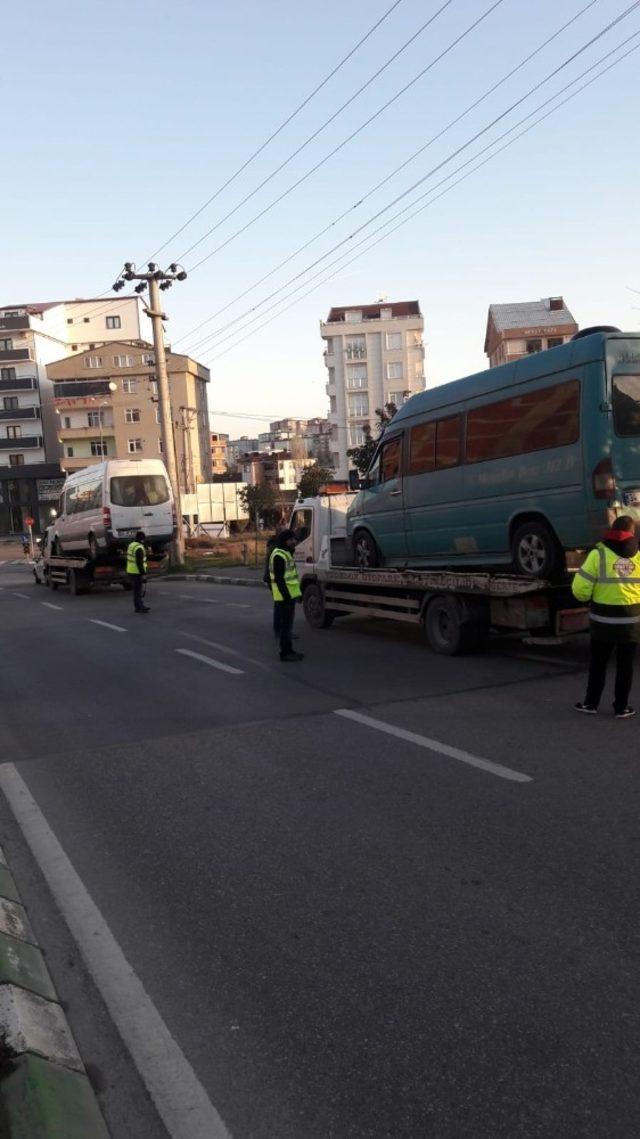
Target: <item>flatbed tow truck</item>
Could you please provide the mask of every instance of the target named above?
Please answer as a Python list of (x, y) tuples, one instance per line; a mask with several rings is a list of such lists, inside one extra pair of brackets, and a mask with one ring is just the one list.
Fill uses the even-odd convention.
[[(66, 586), (73, 596), (88, 592), (95, 588), (119, 585), (126, 590), (132, 588), (126, 572), (126, 555), (124, 550), (115, 551), (103, 561), (81, 556), (54, 556), (50, 551), (50, 539), (48, 533), (42, 554), (35, 559), (33, 570), (35, 582), (56, 590), (61, 586)], [(148, 566), (147, 577), (152, 578), (163, 576), (168, 569), (168, 554), (154, 555), (148, 552)]]
[(587, 630), (589, 612), (575, 601), (571, 592), (570, 577), (556, 584), (538, 579), (501, 573), (410, 569), (361, 569), (350, 566), (346, 538), (346, 511), (354, 495), (345, 493), (326, 493), (296, 503), (290, 525), (302, 536), (295, 553), (303, 593), (302, 602), (306, 619), (313, 628), (328, 628), (336, 618), (346, 615), (393, 620), (422, 626), (430, 649), (444, 655), (457, 655), (481, 648), (491, 631), (515, 634), (532, 638), (558, 638)]

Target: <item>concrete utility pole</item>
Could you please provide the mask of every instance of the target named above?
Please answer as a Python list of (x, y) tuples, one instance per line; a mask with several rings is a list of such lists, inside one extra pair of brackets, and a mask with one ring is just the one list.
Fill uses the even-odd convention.
[(152, 322), (157, 385), (164, 458), (173, 494), (176, 512), (176, 536), (172, 544), (171, 561), (174, 566), (183, 564), (185, 551), (180, 490), (169, 385), (164, 341), (163, 322), (168, 319), (161, 307), (159, 292), (170, 288), (174, 281), (184, 281), (188, 275), (180, 266), (174, 263), (164, 272), (153, 262), (148, 262), (147, 271), (138, 272), (134, 264), (128, 261), (113, 287), (115, 292), (125, 287), (125, 283), (134, 280), (139, 282), (134, 291), (142, 294), (148, 286), (149, 303), (145, 310)]

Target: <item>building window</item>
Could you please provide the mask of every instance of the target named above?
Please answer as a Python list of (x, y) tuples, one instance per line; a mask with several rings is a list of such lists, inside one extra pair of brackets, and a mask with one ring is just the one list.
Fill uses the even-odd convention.
[(345, 349), (347, 359), (363, 359), (366, 355), (366, 338), (363, 334), (362, 336), (350, 336), (346, 338)]
[(328, 380), (329, 384), (335, 384), (335, 367), (328, 367)]
[(161, 420), (160, 419), (160, 410), (158, 406), (156, 406), (155, 411), (155, 416), (156, 424), (160, 424)]
[(143, 446), (142, 439), (138, 438), (128, 439), (127, 444), (128, 453), (133, 454), (143, 451)]
[(347, 366), (346, 373), (347, 388), (351, 390), (358, 389), (363, 389), (367, 387), (367, 368), (365, 364), (351, 365)]
[(71, 350), (73, 351), (77, 351), (78, 345), (76, 344), (72, 344), (71, 346)]
[(393, 332), (391, 333), (386, 333), (385, 341), (386, 341), (386, 350), (402, 350), (402, 333), (398, 332)]
[(99, 426), (103, 425), (104, 419), (102, 411), (90, 411), (87, 416), (88, 422), (88, 426), (93, 427)]
[(22, 433), (22, 426), (7, 426), (7, 433), (6, 437), (12, 439), (21, 437)]
[(336, 413), (337, 409), (337, 405), (336, 396), (332, 395), (330, 398), (330, 413)]
[(90, 319), (88, 316), (84, 316), (86, 317), (83, 317), (83, 322), (85, 323), (89, 323)]
[(91, 440), (90, 444), (91, 454), (93, 456), (107, 456), (107, 442), (104, 440)]
[(74, 457), (74, 451), (73, 447), (67, 445), (66, 450), (66, 457), (70, 457), (70, 458)]
[(123, 379), (122, 384), (122, 390), (124, 394), (137, 394), (138, 389), (137, 385), (139, 381), (135, 378), (132, 377)]
[(158, 384), (156, 380), (151, 380), (150, 383), (151, 394), (153, 398), (158, 398)]
[(369, 404), (368, 393), (360, 393), (350, 394), (348, 400), (348, 413), (350, 417), (367, 417), (369, 414)]
[(164, 449), (163, 442), (160, 438), (158, 441), (158, 447), (159, 453), (163, 454), (164, 453)]
[(87, 356), (85, 359), (85, 365), (87, 368), (94, 369), (102, 368), (103, 364), (103, 358), (100, 356)]
[(10, 396), (12, 397), (4, 397), (3, 404), (5, 410), (10, 410), (17, 409), (19, 405), (18, 397)]
[(460, 461), (460, 438), (461, 416), (453, 416), (438, 421), (436, 425), (436, 469), (444, 469), (458, 465)]
[(15, 367), (5, 367), (0, 370), (0, 378), (3, 380), (16, 380), (16, 371)]
[(106, 325), (107, 329), (121, 329), (121, 319), (119, 315), (106, 316)]
[(70, 325), (73, 323), (73, 319), (71, 318), (67, 318), (66, 322), (69, 326)]
[(380, 309), (380, 319), (383, 320), (391, 319), (393, 314), (391, 307), (384, 307)]
[(24, 465), (24, 454), (9, 454), (9, 466), (19, 466)]
[(552, 337), (548, 338), (547, 343), (547, 348), (553, 348), (562, 345), (564, 342), (564, 338), (560, 336), (561, 337)]
[(143, 354), (142, 361), (143, 365), (152, 367), (155, 366), (155, 359), (153, 355), (149, 354)]
[(64, 423), (64, 428), (66, 429), (70, 429), (71, 427), (71, 419), (69, 416), (65, 416), (63, 421)]
[(345, 313), (345, 322), (352, 323), (362, 323), (362, 310), (347, 310)]
[(367, 437), (365, 433), (363, 424), (350, 424), (349, 429), (350, 447), (362, 446), (367, 441)]
[(334, 356), (334, 338), (329, 336), (326, 340), (326, 356)]
[(13, 350), (13, 339), (0, 339), (0, 351), (9, 351)]
[(534, 354), (542, 350), (542, 340), (539, 338), (535, 338), (526, 341), (526, 354)]
[(409, 393), (402, 391), (390, 391), (386, 393), (385, 404), (393, 404), (398, 409), (403, 406)]
[(125, 423), (131, 424), (132, 423), (140, 423), (141, 413), (139, 408), (127, 408), (124, 415)]
[(125, 355), (117, 355), (113, 357), (113, 362), (115, 367), (135, 367), (135, 359), (133, 356)]
[(386, 367), (387, 380), (398, 380), (403, 378), (403, 364), (401, 360), (397, 362), (387, 362)]

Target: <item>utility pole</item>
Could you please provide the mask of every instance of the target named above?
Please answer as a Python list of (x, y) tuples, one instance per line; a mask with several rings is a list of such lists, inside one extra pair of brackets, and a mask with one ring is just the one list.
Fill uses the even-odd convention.
[(159, 292), (170, 288), (174, 281), (185, 281), (187, 274), (182, 267), (173, 262), (165, 272), (153, 262), (148, 262), (147, 271), (138, 272), (134, 264), (127, 262), (113, 287), (115, 292), (125, 287), (125, 282), (138, 281), (135, 291), (140, 294), (149, 289), (149, 302), (145, 309), (152, 322), (161, 428), (164, 458), (173, 494), (176, 513), (176, 535), (172, 544), (171, 561), (174, 566), (183, 564), (185, 547), (183, 530), (181, 498), (176, 453), (164, 338), (163, 324), (168, 318), (161, 308)]

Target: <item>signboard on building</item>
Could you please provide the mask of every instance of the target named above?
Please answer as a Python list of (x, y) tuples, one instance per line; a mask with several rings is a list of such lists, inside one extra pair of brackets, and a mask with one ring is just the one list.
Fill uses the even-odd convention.
[(64, 478), (56, 478), (54, 479), (47, 479), (37, 480), (37, 495), (40, 502), (56, 501), (59, 499), (65, 480)]

